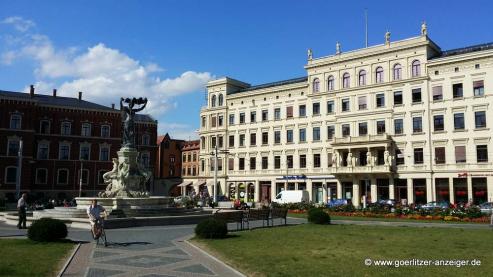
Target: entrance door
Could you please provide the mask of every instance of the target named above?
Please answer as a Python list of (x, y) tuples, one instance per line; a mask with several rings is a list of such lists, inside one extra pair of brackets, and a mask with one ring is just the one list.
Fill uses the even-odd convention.
[(271, 186), (269, 185), (261, 185), (261, 191), (260, 200), (262, 201), (266, 201), (271, 202)]

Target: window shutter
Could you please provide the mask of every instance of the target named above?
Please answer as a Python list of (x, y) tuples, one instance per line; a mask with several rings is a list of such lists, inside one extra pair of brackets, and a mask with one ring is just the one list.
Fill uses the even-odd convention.
[(432, 88), (433, 97), (434, 96), (442, 95), (442, 86), (436, 86)]
[(293, 108), (292, 106), (288, 106), (287, 109), (287, 117), (293, 117)]
[(480, 81), (474, 81), (473, 83), (473, 87), (475, 88), (484, 87), (484, 81), (482, 80), (478, 80)]
[(465, 161), (466, 159), (466, 151), (465, 146), (457, 146), (456, 145), (455, 150), (456, 161)]

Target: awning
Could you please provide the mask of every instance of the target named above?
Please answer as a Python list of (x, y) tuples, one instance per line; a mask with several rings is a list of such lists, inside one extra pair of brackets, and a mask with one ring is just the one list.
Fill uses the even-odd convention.
[(182, 182), (182, 183), (177, 186), (179, 187), (185, 187), (193, 183), (190, 181), (184, 181), (186, 182)]
[(200, 186), (206, 183), (204, 182), (206, 181), (197, 181), (193, 183), (193, 186), (196, 187)]
[(214, 182), (213, 180), (209, 180), (208, 182), (207, 180), (207, 186), (213, 186)]

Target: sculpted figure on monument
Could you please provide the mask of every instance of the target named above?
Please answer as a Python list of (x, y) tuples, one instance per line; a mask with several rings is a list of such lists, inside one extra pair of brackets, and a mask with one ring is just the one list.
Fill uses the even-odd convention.
[[(123, 130), (122, 147), (135, 148), (135, 140), (134, 119), (135, 113), (143, 110), (147, 103), (147, 98), (124, 98), (122, 97), (120, 101), (120, 108), (123, 114), (124, 122), (123, 126)], [(137, 109), (136, 105), (143, 105)]]

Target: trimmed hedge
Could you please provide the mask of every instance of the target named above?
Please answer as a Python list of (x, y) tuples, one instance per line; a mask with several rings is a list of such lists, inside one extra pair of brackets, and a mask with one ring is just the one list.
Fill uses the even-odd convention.
[(56, 219), (48, 218), (41, 218), (41, 219), (34, 221), (28, 229), (28, 238), (34, 241), (44, 242), (55, 241), (63, 239), (67, 236), (68, 233), (66, 225), (61, 221)]
[(216, 239), (225, 238), (227, 234), (228, 230), (227, 229), (227, 225), (225, 221), (212, 218), (203, 221), (198, 224), (195, 228), (195, 233), (199, 238), (208, 239)]
[(308, 220), (310, 223), (319, 224), (330, 224), (331, 219), (329, 214), (324, 211), (323, 209), (319, 208), (313, 208), (308, 211)]

